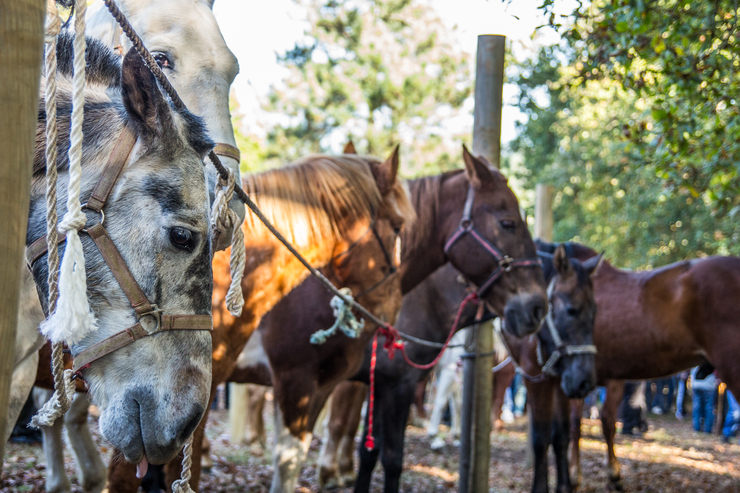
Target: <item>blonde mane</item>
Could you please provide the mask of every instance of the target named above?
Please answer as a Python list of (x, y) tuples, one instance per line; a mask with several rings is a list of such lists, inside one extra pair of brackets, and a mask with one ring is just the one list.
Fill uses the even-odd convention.
[[(260, 209), (282, 234), (294, 245), (305, 247), (324, 241), (339, 241), (343, 236), (347, 227), (357, 220), (372, 217), (373, 212), (378, 210), (382, 199), (368, 162), (368, 158), (343, 155), (339, 156), (316, 155), (307, 157), (284, 167), (244, 177), (243, 187)], [(270, 234), (254, 213), (248, 210), (244, 221), (246, 233), (252, 236), (265, 236)]]

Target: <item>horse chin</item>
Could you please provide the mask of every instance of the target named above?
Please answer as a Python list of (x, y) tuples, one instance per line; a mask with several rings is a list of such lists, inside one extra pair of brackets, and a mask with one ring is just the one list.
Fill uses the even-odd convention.
[(205, 406), (200, 404), (190, 405), (188, 412), (169, 410), (176, 414), (167, 420), (167, 411), (161, 409), (157, 404), (150, 389), (143, 387), (136, 387), (125, 392), (102, 412), (99, 420), (101, 433), (105, 439), (122, 452), (128, 462), (137, 464), (145, 458), (150, 464), (163, 464), (173, 459), (181, 450), (188, 438), (193, 432), (204, 414)]
[(583, 355), (574, 357), (572, 361), (568, 363), (565, 370), (561, 375), (561, 388), (568, 398), (575, 399), (581, 399), (586, 397), (596, 386), (597, 381), (595, 369), (595, 361), (593, 356), (586, 356)]

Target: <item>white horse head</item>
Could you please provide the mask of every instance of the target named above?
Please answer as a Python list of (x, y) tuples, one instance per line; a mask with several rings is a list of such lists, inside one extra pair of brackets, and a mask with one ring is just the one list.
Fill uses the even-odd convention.
[[(204, 119), (211, 138), (218, 144), (236, 147), (229, 106), (229, 94), (230, 86), (239, 71), (238, 61), (225, 42), (212, 11), (213, 0), (119, 0), (117, 4), (169, 79), (190, 111)], [(110, 48), (122, 54), (129, 50), (131, 43), (102, 3), (100, 8), (89, 16), (86, 34), (102, 41)], [(224, 152), (220, 157), (223, 163), (234, 171), (240, 184), (239, 162)], [(217, 175), (210, 163), (207, 167), (210, 198), (212, 202)], [(244, 215), (244, 205), (235, 198), (229, 205), (242, 219)], [(218, 246), (226, 247), (223, 242)]]

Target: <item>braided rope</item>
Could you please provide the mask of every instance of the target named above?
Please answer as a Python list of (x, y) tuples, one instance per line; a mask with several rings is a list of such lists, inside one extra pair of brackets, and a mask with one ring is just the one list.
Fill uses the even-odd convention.
[(237, 317), (241, 315), (244, 304), (241, 282), (244, 272), (246, 255), (245, 251), (244, 232), (240, 226), (237, 214), (228, 205), (233, 196), (236, 178), (234, 173), (229, 169), (229, 176), (226, 182), (220, 176), (216, 187), (214, 203), (212, 207), (211, 222), (214, 229), (214, 245), (217, 241), (217, 237), (232, 228), (232, 236), (230, 258), (230, 265), (231, 283), (226, 298), (227, 308), (233, 316)]
[[(57, 60), (56, 56), (57, 38), (62, 25), (55, 0), (48, 0), (47, 5), (47, 13), (45, 31), (46, 52), (45, 57), (45, 77), (46, 143), (45, 155), (47, 164), (46, 175), (46, 207), (47, 229), (48, 300), (49, 312), (53, 313), (56, 309), (58, 297), (58, 279), (59, 265), (57, 225), (58, 220), (57, 211), (57, 129), (56, 84)], [(37, 428), (44, 423), (52, 424), (70, 408), (71, 401), (66, 392), (63, 357), (63, 344), (59, 342), (52, 345), (52, 368), (55, 392), (52, 397), (32, 419), (31, 426)]]
[(193, 437), (191, 434), (183, 449), (183, 455), (181, 479), (175, 480), (172, 484), (172, 493), (194, 493), (189, 484), (191, 476), (192, 456), (192, 451)]
[[(55, 344), (65, 341), (70, 344), (77, 343), (97, 328), (95, 318), (91, 311), (87, 297), (86, 275), (83, 248), (77, 231), (86, 224), (86, 217), (81, 208), (80, 199), (82, 172), (81, 167), (83, 135), (82, 127), (84, 115), (85, 65), (85, 13), (87, 5), (85, 0), (76, 0), (74, 52), (74, 67), (72, 99), (72, 112), (70, 128), (69, 169), (66, 206), (67, 210), (58, 227), (60, 233), (66, 235), (66, 245), (59, 276), (59, 295), (56, 308), (40, 326), (41, 332)], [(54, 167), (56, 163), (47, 163), (47, 168)], [(56, 250), (56, 243), (51, 250)]]

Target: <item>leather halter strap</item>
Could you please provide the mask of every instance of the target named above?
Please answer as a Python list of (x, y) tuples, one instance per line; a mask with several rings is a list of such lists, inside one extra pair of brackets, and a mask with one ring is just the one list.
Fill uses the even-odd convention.
[[(150, 303), (142, 289), (136, 281), (123, 258), (103, 225), (105, 217), (103, 211), (111, 192), (128, 161), (137, 139), (135, 131), (127, 125), (118, 140), (94, 189), (92, 194), (83, 208), (100, 214), (100, 222), (80, 230), (88, 234), (95, 244), (135, 312), (137, 319), (137, 323), (79, 352), (74, 358), (74, 373), (78, 376), (80, 371), (88, 367), (95, 361), (142, 338), (167, 330), (212, 330), (212, 315), (173, 315), (163, 314), (156, 304)], [(30, 269), (34, 262), (47, 253), (46, 236), (42, 237), (27, 248), (26, 255)], [(62, 236), (59, 245), (66, 240)]]
[(592, 344), (577, 345), (564, 343), (560, 335), (552, 315), (553, 310), (552, 303), (552, 294), (554, 287), (556, 277), (554, 275), (547, 290), (550, 306), (547, 314), (545, 318), (542, 322), (547, 328), (556, 348), (545, 363), (542, 352), (540, 340), (538, 336), (537, 355), (538, 362), (542, 367), (542, 373), (553, 376), (559, 376), (554, 368), (558, 361), (563, 357), (571, 356), (581, 354), (596, 354), (597, 350), (596, 346)]
[(240, 150), (236, 147), (229, 144), (223, 143), (217, 143), (214, 148), (214, 153), (220, 156), (227, 157), (236, 160), (238, 164), (241, 162), (240, 157)]
[(505, 254), (499, 249), (484, 237), (475, 229), (472, 217), (472, 210), (475, 194), (474, 188), (471, 183), (468, 189), (462, 218), (458, 229), (447, 241), (444, 247), (444, 253), (447, 255), (455, 243), (465, 235), (469, 235), (489, 253), (498, 263), (498, 265), (485, 281), (478, 288), (477, 294), (481, 298), (501, 276), (515, 267), (541, 267), (541, 259), (535, 258), (514, 259)]

